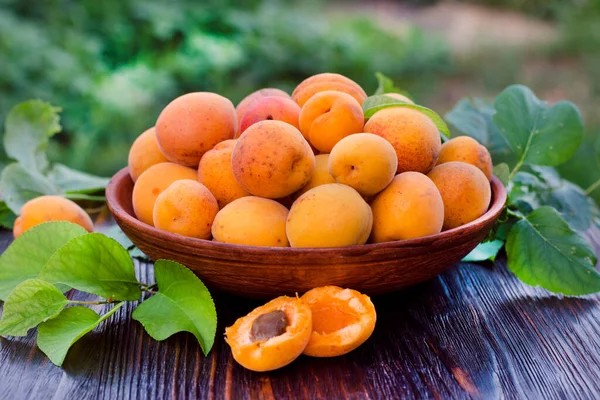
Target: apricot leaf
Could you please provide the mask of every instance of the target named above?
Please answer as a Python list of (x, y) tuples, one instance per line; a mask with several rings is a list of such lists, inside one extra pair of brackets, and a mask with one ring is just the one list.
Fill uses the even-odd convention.
[(204, 353), (207, 354), (213, 346), (217, 322), (215, 306), (209, 292), (200, 279), (184, 266), (176, 262), (167, 260), (157, 260), (155, 264), (155, 275), (159, 290), (156, 294), (139, 305), (133, 313), (132, 317), (143, 325), (148, 334), (156, 340), (163, 340), (178, 332), (186, 331), (192, 333), (197, 339)]
[(100, 191), (105, 189), (109, 179), (92, 175), (75, 170), (61, 164), (54, 164), (48, 173), (47, 178), (66, 193), (87, 193)]
[(17, 217), (15, 213), (8, 207), (5, 201), (0, 201), (0, 226), (7, 229), (12, 229), (15, 221)]
[(34, 198), (44, 195), (56, 195), (60, 193), (59, 188), (51, 182), (44, 176), (34, 170), (29, 170), (21, 164), (13, 163), (4, 168), (0, 177), (0, 190), (7, 205), (14, 213), (18, 215), (23, 205), (28, 201)]
[[(17, 238), (11, 244), (0, 257), (0, 300), (4, 300), (17, 285), (28, 279), (37, 278), (45, 264), (56, 251), (72, 239), (87, 234), (86, 230), (79, 225), (63, 221), (57, 221), (40, 224), (26, 231)], [(68, 290), (66, 286), (60, 284), (59, 289), (63, 291)]]
[(0, 322), (0, 335), (21, 336), (27, 335), (28, 330), (36, 326), (42, 322), (57, 315), (68, 303), (66, 297), (53, 285), (45, 281), (38, 279), (29, 279), (18, 285), (11, 293), (6, 300)]
[(509, 178), (510, 174), (510, 170), (507, 164), (506, 163), (502, 163), (493, 167), (493, 175), (495, 175), (502, 182), (504, 186), (508, 185)]
[(374, 93), (374, 95), (379, 95), (389, 93), (398, 93), (410, 97), (407, 92), (400, 89), (394, 85), (393, 80), (380, 72), (376, 72), (375, 75), (378, 83), (378, 87)]
[(55, 284), (61, 283), (81, 291), (95, 294), (102, 297), (118, 300), (138, 300), (141, 294), (139, 283), (136, 278), (133, 263), (127, 251), (117, 241), (99, 233), (90, 233), (74, 238), (57, 250), (50, 258), (40, 273), (39, 278)]
[(425, 107), (405, 102), (382, 94), (383, 95), (376, 95), (368, 97), (364, 102), (362, 106), (365, 118), (370, 118), (379, 110), (390, 107), (408, 107), (420, 111), (429, 117), (434, 123), (440, 132), (447, 137), (450, 137), (450, 132), (446, 124), (440, 116), (434, 111)]
[(466, 256), (461, 260), (464, 262), (471, 262), (488, 261), (486, 260), (494, 261), (497, 255), (504, 245), (504, 242), (501, 240), (492, 240), (494, 241), (482, 242)]
[(557, 211), (547, 205), (536, 209), (525, 218), (515, 223), (508, 235), (506, 246), (509, 269), (522, 281), (530, 285), (542, 287), (550, 291), (567, 295), (583, 295), (600, 291), (600, 274), (596, 271), (595, 266), (597, 260), (594, 251), (584, 238), (570, 228)]

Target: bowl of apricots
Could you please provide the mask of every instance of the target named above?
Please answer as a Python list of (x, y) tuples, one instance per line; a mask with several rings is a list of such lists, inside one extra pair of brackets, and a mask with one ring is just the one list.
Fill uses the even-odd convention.
[(443, 140), (437, 124), (408, 98), (398, 94), (383, 95), (397, 100), (364, 118), (363, 104), (368, 97), (359, 84), (340, 74), (322, 73), (302, 81), (291, 94), (269, 87), (250, 94), (235, 107), (229, 99), (212, 92), (187, 93), (173, 100), (161, 111), (154, 126), (140, 135), (130, 149), (128, 165), (112, 178), (106, 190), (107, 203), (117, 223), (136, 246), (152, 259), (165, 258), (180, 262), (194, 271), (209, 287), (250, 297), (267, 298), (305, 292), (313, 288), (330, 285), (349, 288), (371, 295), (398, 290), (436, 276), (462, 259), (489, 233), (504, 207), (507, 193), (501, 181), (492, 175), (492, 160), (487, 149), (469, 136)]

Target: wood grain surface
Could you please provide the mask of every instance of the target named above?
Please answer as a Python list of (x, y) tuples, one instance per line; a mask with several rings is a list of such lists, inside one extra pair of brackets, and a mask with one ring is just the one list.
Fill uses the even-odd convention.
[[(562, 298), (520, 283), (506, 268), (503, 257), (493, 265), (458, 264), (438, 277), (403, 291), (373, 298), (379, 317), (374, 334), (363, 346), (348, 355), (330, 359), (302, 357), (287, 367), (270, 373), (256, 373), (245, 370), (234, 362), (222, 336), (224, 328), (260, 303), (222, 294), (215, 295), (220, 323), (215, 345), (208, 357), (204, 357), (192, 334), (180, 333), (162, 342), (153, 341), (130, 316), (135, 304), (123, 308), (96, 330), (79, 341), (71, 350), (62, 369), (52, 365), (36, 347), (34, 330), (25, 338), (0, 339), (0, 399), (204, 399), (337, 398), (366, 399), (427, 398), (590, 399), (600, 398), (600, 297)], [(152, 268), (145, 264), (136, 264), (141, 281), (152, 281)], [(11, 234), (0, 231), (0, 251), (10, 243)], [(594, 231), (592, 238), (598, 250), (600, 235)], [(102, 313), (104, 305), (95, 308)]]

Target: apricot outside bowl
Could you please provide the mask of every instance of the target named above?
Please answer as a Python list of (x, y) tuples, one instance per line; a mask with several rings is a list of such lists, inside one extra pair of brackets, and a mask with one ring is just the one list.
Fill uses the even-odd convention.
[(357, 290), (368, 295), (375, 295), (396, 291), (433, 278), (457, 263), (483, 240), (499, 217), (506, 201), (506, 190), (498, 178), (491, 177), (492, 199), (488, 211), (478, 219), (462, 226), (433, 235), (416, 239), (333, 248), (283, 248), (234, 245), (186, 237), (159, 230), (136, 219), (133, 212), (132, 199), (133, 182), (126, 167), (112, 178), (106, 189), (106, 195), (108, 206), (117, 223), (134, 244), (153, 260), (164, 258), (177, 261), (194, 271), (209, 288), (255, 298), (272, 298), (282, 295), (295, 295), (319, 286), (334, 285)]

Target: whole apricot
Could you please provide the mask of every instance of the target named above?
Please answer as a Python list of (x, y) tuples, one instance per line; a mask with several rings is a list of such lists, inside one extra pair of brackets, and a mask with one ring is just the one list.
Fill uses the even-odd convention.
[(153, 221), (156, 228), (169, 232), (201, 239), (209, 239), (211, 235), (211, 229), (213, 221), (219, 209), (217, 201), (210, 191), (203, 185), (196, 180), (184, 179), (175, 181), (170, 185), (157, 197), (153, 211)]
[(289, 243), (286, 234), (286, 221), (288, 214), (288, 209), (276, 201), (253, 196), (247, 196), (235, 200), (228, 204), (217, 213), (212, 228), (212, 234), (215, 241), (233, 244), (256, 246), (287, 247)]
[(443, 230), (451, 229), (463, 225), (476, 219), (483, 215), (487, 210), (489, 206), (491, 198), (491, 188), (488, 180), (481, 170), (474, 166), (466, 163), (453, 161), (438, 165), (427, 175), (436, 185), (441, 195), (444, 205), (444, 217)]
[(441, 196), (434, 182), (425, 175), (418, 172), (404, 172), (394, 177), (392, 181), (371, 203), (373, 215), (373, 225), (371, 240), (376, 243), (416, 238), (435, 234), (441, 231), (444, 220), (444, 204)]
[(293, 204), (288, 215), (286, 229), (288, 239), (292, 247), (339, 247), (366, 243), (369, 236), (373, 222), (371, 209), (357, 191), (346, 185), (334, 183), (317, 186), (301, 195)]
[(348, 94), (355, 98), (361, 106), (367, 96), (363, 89), (354, 81), (342, 75), (333, 73), (321, 73), (310, 77), (301, 82), (292, 93), (292, 98), (302, 107), (311, 97), (317, 93), (328, 90), (333, 90), (343, 92)]
[(365, 124), (364, 131), (378, 135), (390, 142), (396, 151), (398, 162), (397, 173), (412, 171), (427, 173), (436, 163), (441, 147), (441, 139), (437, 128), (431, 119), (419, 111), (406, 107), (401, 106), (385, 108), (376, 112)]
[(300, 129), (305, 138), (318, 150), (325, 153), (329, 153), (333, 148), (336, 143), (346, 136), (363, 131), (364, 119), (364, 115), (360, 104), (348, 94), (336, 91), (325, 91), (317, 94), (304, 104), (300, 113), (299, 119)]
[(458, 161), (473, 165), (480, 169), (489, 180), (491, 179), (493, 167), (490, 153), (487, 149), (473, 138), (466, 136), (460, 136), (452, 139), (443, 144), (437, 161), (437, 165), (452, 161)]
[(395, 151), (391, 144), (380, 136), (364, 133), (358, 133), (343, 138), (335, 145), (330, 154), (329, 161), (329, 171), (338, 183), (347, 185), (355, 189), (363, 196), (372, 196), (384, 189), (392, 180), (396, 172), (398, 161)]
[(299, 190), (293, 194), (294, 198), (297, 198), (304, 193), (313, 188), (324, 184), (335, 183), (335, 178), (330, 174), (329, 169), (329, 154), (320, 154), (315, 156), (316, 164), (315, 169), (309, 181)]
[(149, 225), (153, 225), (153, 211), (156, 200), (160, 193), (168, 187), (174, 182), (181, 179), (191, 179), (195, 180), (197, 176), (196, 170), (173, 163), (167, 162), (157, 164), (150, 167), (140, 175), (134, 185), (132, 197), (133, 208), (136, 216), (139, 220)]
[(71, 200), (59, 196), (51, 195), (45, 195), (29, 200), (22, 206), (19, 217), (14, 221), (13, 232), (14, 238), (16, 238), (29, 229), (44, 222), (57, 221), (68, 221), (80, 225), (89, 232), (93, 232), (93, 223), (90, 217), (81, 207)]
[(222, 208), (229, 203), (238, 198), (250, 195), (235, 179), (232, 168), (232, 158), (233, 148), (238, 141), (231, 139), (217, 144), (214, 148), (205, 153), (200, 161), (198, 169), (198, 181), (206, 186), (214, 196), (219, 204), (219, 208)]
[(311, 76), (302, 81), (293, 91), (292, 96), (306, 87), (315, 83), (330, 82), (337, 82), (346, 84), (352, 86), (354, 86), (358, 89), (362, 89), (359, 84), (347, 77), (337, 73), (320, 73)]
[(350, 289), (345, 289), (335, 286), (324, 286), (307, 291), (301, 298), (311, 309), (313, 326), (311, 336), (303, 354), (315, 357), (331, 357), (346, 354), (360, 346), (370, 337), (374, 330), (376, 321), (376, 312), (374, 306), (369, 297), (357, 291)]
[(240, 125), (240, 135), (250, 126), (257, 122), (265, 120), (279, 120), (290, 124), (299, 130), (299, 115), (301, 110), (299, 106), (291, 99), (279, 96), (269, 96), (257, 100), (250, 105), (241, 120)]
[(225, 329), (225, 340), (231, 348), (233, 357), (238, 363), (249, 370), (258, 371), (268, 371), (284, 367), (301, 355), (311, 337), (312, 325), (312, 316), (310, 308), (300, 298), (294, 297), (281, 296), (255, 309), (247, 315), (235, 321), (233, 325)]
[(406, 96), (399, 93), (384, 93), (385, 95), (393, 98), (399, 100), (403, 101), (410, 104), (414, 104), (414, 101), (413, 101), (409, 98)]
[(168, 161), (159, 148), (154, 127), (152, 127), (137, 137), (130, 149), (128, 157), (128, 162), (129, 172), (132, 179), (135, 182), (141, 173), (151, 166), (159, 163)]
[(275, 199), (287, 196), (295, 192), (307, 183), (312, 175), (315, 167), (315, 157), (311, 148), (302, 135), (295, 127), (282, 121), (266, 120), (257, 123), (249, 127), (239, 139), (233, 151), (232, 160), (233, 174), (238, 183), (247, 191), (257, 196)]
[(156, 123), (156, 131), (158, 143), (163, 154), (171, 161), (186, 166), (196, 168), (203, 154), (222, 141), (233, 138), (237, 128), (236, 112), (230, 100), (215, 93), (205, 92), (197, 92), (183, 95), (170, 102), (161, 112)]
[[(283, 90), (275, 88), (263, 88), (251, 93), (241, 100), (236, 107), (236, 112), (238, 124), (238, 128), (245, 113), (250, 106), (256, 101), (262, 98), (267, 97), (276, 96), (291, 99), (291, 96)], [(239, 128), (235, 136), (238, 137), (240, 133)]]

